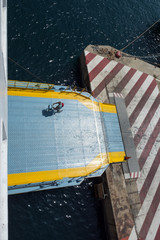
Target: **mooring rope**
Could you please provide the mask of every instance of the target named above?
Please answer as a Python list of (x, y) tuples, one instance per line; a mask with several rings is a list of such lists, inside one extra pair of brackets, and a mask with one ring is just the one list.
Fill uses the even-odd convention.
[(8, 59), (14, 63), (25, 71), (32, 76), (37, 79), (43, 82), (45, 82), (43, 80), (28, 70), (15, 61), (11, 58), (9, 56)]
[(120, 49), (120, 51), (123, 51), (132, 44), (138, 39), (142, 36), (148, 31), (155, 25), (160, 21), (160, 19), (158, 20), (148, 28), (137, 37), (135, 38), (137, 39), (135, 39), (125, 46), (124, 48)]
[(155, 54), (150, 55), (142, 56), (131, 55), (131, 56), (124, 53), (122, 54), (125, 55), (127, 57), (132, 57), (144, 59), (153, 58), (160, 57), (160, 53), (153, 55)]
[[(14, 60), (12, 58), (8, 57), (8, 59), (14, 63), (25, 71), (32, 76), (37, 79), (40, 80), (41, 83), (45, 83), (43, 80), (31, 72), (27, 69), (25, 68)], [(86, 91), (87, 92), (90, 94), (91, 94), (91, 92), (85, 88), (82, 88), (75, 85), (73, 89), (71, 88), (73, 87), (69, 86), (67, 87), (70, 88), (74, 91), (75, 90), (80, 90), (82, 92)]]
[[(132, 44), (138, 39), (142, 36), (148, 31), (155, 25), (160, 21), (160, 19), (157, 20), (157, 21), (148, 28), (132, 41), (123, 48), (119, 50), (122, 51), (123, 51)], [(8, 59), (14, 63), (25, 71), (32, 76), (37, 79), (43, 82), (44, 82), (43, 80), (28, 70), (22, 66), (14, 60), (12, 58), (8, 57)], [(135, 56), (133, 57), (142, 58), (149, 58), (149, 55), (148, 57), (146, 56), (142, 57), (144, 56)], [(152, 56), (154, 56), (153, 54)]]

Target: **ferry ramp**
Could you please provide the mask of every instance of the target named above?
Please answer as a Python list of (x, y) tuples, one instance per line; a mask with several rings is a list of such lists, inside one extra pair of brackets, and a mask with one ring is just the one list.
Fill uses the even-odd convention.
[[(54, 91), (29, 89), (11, 88), (8, 92), (8, 130), (9, 134), (8, 151), (9, 166), (8, 169), (8, 182), (10, 194), (47, 189), (57, 187), (61, 187), (80, 184), (86, 176), (100, 176), (111, 162), (123, 161), (125, 155), (115, 105), (102, 104), (97, 101), (86, 93), (81, 94), (74, 92)], [(48, 105), (60, 101), (64, 103), (63, 109), (58, 113), (53, 114), (46, 111)]]

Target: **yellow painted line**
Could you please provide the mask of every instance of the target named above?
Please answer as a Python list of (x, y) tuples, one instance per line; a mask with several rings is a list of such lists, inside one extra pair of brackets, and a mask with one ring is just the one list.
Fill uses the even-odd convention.
[[(116, 161), (120, 162), (124, 161), (125, 152), (120, 152), (118, 153), (104, 153), (100, 154), (94, 159), (85, 167), (74, 168), (64, 169), (53, 170), (34, 172), (23, 173), (13, 174), (8, 174), (8, 186), (19, 185), (27, 184), (32, 183), (42, 182), (58, 180), (65, 178), (71, 178), (75, 177), (86, 176), (90, 174), (111, 162), (115, 162)], [(116, 160), (112, 159), (116, 156)]]
[(63, 169), (53, 170), (34, 172), (23, 173), (13, 174), (9, 174), (8, 177), (8, 186), (18, 185), (30, 183), (43, 182), (48, 181), (59, 180), (63, 178), (70, 177), (70, 178), (75, 177), (84, 176), (88, 175), (93, 172), (100, 168), (100, 167), (104, 165), (109, 164), (107, 153), (102, 153), (104, 154), (100, 154), (94, 159), (85, 167), (73, 168)]
[(93, 101), (89, 98), (85, 96), (79, 94), (75, 92), (58, 92), (42, 90), (28, 89), (12, 88), (8, 88), (8, 95), (11, 96), (19, 96), (30, 97), (49, 98), (63, 99), (76, 100), (80, 102), (85, 106), (91, 110), (100, 112), (98, 111), (113, 113), (117, 113), (116, 108), (116, 106), (111, 104), (107, 104), (99, 103), (95, 101)]
[(124, 153), (126, 152), (110, 152), (108, 153), (109, 159), (109, 163), (124, 162), (125, 161), (124, 158), (126, 154)]
[(117, 113), (116, 106), (112, 104), (109, 104), (99, 103), (100, 108), (101, 112), (108, 112), (113, 113)]

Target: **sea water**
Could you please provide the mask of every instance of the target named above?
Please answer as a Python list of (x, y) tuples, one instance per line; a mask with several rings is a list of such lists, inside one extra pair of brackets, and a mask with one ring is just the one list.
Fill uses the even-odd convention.
[[(81, 82), (78, 58), (86, 46), (90, 44), (99, 45), (110, 45), (118, 49), (123, 48), (157, 20), (159, 17), (160, 4), (159, 0), (113, 0), (22, 0), (8, 0), (8, 56), (33, 74), (37, 76), (36, 78), (26, 72), (11, 61), (8, 62), (9, 79), (15, 80), (45, 82), (49, 83), (74, 86), (75, 85), (81, 86)], [(11, 196), (9, 196), (9, 240), (41, 240), (45, 239), (64, 240), (70, 239), (79, 240), (96, 240), (105, 239), (103, 220), (101, 209), (100, 202), (94, 198), (93, 181), (86, 180), (81, 186)], [(158, 24), (124, 51), (128, 53), (140, 56), (154, 55), (156, 56), (148, 59), (149, 61), (159, 63), (160, 43), (159, 45), (160, 31), (160, 25)]]

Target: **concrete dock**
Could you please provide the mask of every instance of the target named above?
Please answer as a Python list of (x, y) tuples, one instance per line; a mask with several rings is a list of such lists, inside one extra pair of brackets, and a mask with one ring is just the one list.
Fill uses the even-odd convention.
[(128, 157), (127, 163), (113, 165), (108, 168), (100, 183), (97, 184), (96, 189), (98, 195), (102, 202), (104, 217), (107, 230), (109, 229), (110, 239), (133, 240), (139, 239), (144, 240), (158, 240), (160, 235), (160, 176), (159, 178), (160, 170), (159, 166), (160, 160), (160, 95), (159, 91), (160, 87), (160, 69), (141, 60), (123, 53), (120, 58), (116, 58), (115, 54), (117, 50), (109, 46), (95, 46), (89, 45), (84, 51), (80, 58), (82, 77), (84, 85), (90, 90), (93, 96), (103, 103), (112, 103), (116, 104), (117, 108), (124, 146)]

